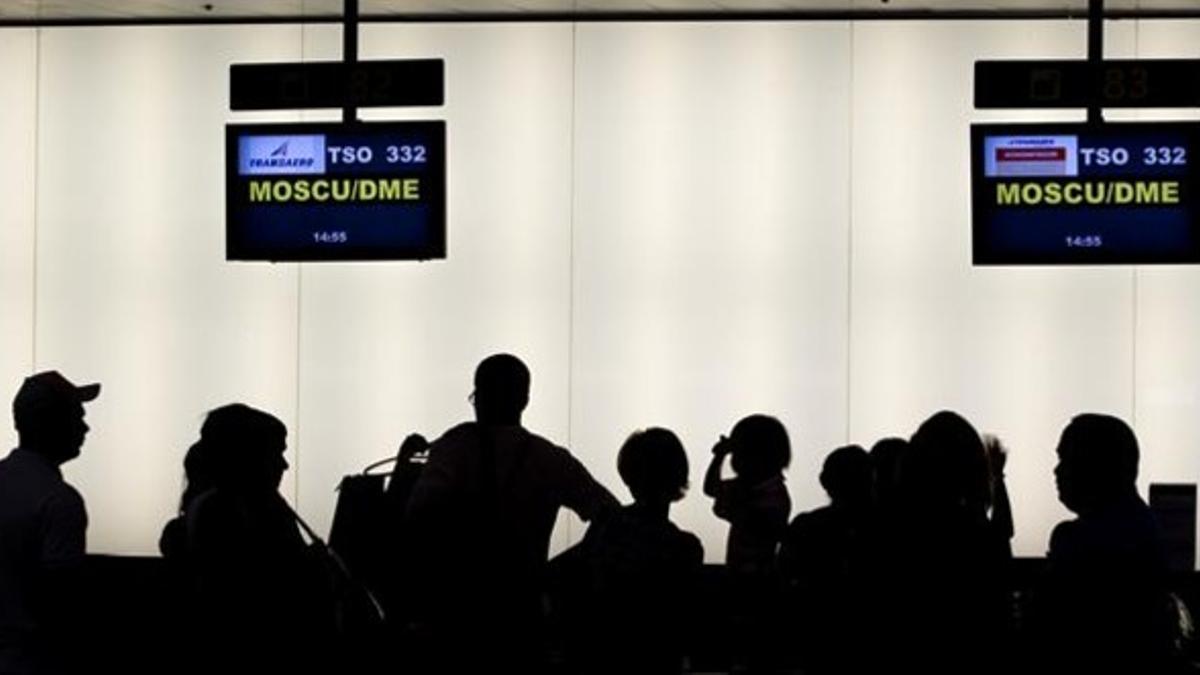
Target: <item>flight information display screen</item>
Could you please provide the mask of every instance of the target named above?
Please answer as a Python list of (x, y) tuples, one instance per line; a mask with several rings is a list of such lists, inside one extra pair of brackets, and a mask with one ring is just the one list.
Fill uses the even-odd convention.
[(314, 261), (353, 260), (418, 260), (446, 258), (446, 183), (445, 124), (441, 121), (401, 122), (262, 124), (234, 124), (226, 126), (226, 255), (228, 260)]
[(1068, 124), (977, 124), (971, 126), (973, 262), (978, 265), (1037, 264), (1139, 264), (1200, 262), (1200, 223), (1197, 211), (1197, 163), (1200, 159), (1200, 123), (1154, 123)]

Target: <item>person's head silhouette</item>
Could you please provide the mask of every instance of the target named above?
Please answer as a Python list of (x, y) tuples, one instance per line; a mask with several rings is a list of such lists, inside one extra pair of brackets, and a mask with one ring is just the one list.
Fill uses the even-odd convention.
[(501, 353), (487, 357), (478, 366), (474, 375), (474, 390), (471, 397), (478, 423), (491, 426), (519, 425), (523, 411), (528, 404), (531, 381), (530, 371), (520, 359), (510, 354)]
[(623, 444), (618, 455), (618, 472), (636, 502), (654, 505), (665, 505), (683, 498), (687, 488), (689, 468), (686, 453), (678, 437), (672, 431), (662, 428), (652, 428), (633, 433)]
[(894, 437), (887, 437), (876, 442), (869, 452), (872, 468), (874, 499), (878, 506), (885, 508), (895, 503), (900, 489), (900, 468), (903, 463), (903, 457), (908, 451), (908, 441), (902, 438)]
[(835, 449), (825, 459), (819, 480), (834, 505), (861, 508), (869, 505), (872, 498), (872, 470), (871, 459), (865, 450), (856, 444)]
[(944, 507), (961, 507), (981, 512), (986, 508), (989, 497), (989, 477), (987, 460), (983, 442), (975, 429), (965, 418), (951, 411), (941, 411), (926, 420), (913, 435), (902, 472), (909, 497), (919, 503)]
[(790, 464), (791, 454), (789, 437), (785, 427), (778, 419), (764, 414), (755, 414), (746, 417), (737, 422), (730, 433), (729, 441), (732, 445), (731, 464), (738, 476), (749, 481), (760, 481), (780, 474)]
[(1057, 449), (1058, 463), (1055, 469), (1055, 477), (1060, 501), (1070, 510), (1080, 515), (1099, 509), (1136, 492), (1139, 450), (1135, 434), (1126, 423), (1115, 417), (1097, 414), (1081, 414), (1072, 419), (1063, 431)]
[(89, 428), (84, 421), (85, 414), (83, 403), (94, 400), (100, 393), (100, 384), (76, 386), (56, 371), (45, 371), (26, 378), (13, 400), (12, 412), (21, 447), (39, 454), (55, 464), (60, 465), (78, 456)]
[(282, 476), (288, 465), (283, 456), (286, 446), (286, 427), (279, 419), (267, 413), (236, 402), (209, 412), (201, 428), (200, 448), (194, 453), (198, 461), (202, 457), (214, 487), (252, 492), (273, 492), (278, 489)]

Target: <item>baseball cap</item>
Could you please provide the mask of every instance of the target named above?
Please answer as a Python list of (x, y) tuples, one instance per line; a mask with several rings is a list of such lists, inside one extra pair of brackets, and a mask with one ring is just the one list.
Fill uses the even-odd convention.
[(101, 386), (98, 382), (77, 387), (57, 371), (44, 371), (25, 378), (13, 401), (12, 407), (14, 419), (18, 425), (25, 421), (34, 421), (49, 413), (65, 408), (74, 404), (80, 404), (94, 400), (99, 395)]

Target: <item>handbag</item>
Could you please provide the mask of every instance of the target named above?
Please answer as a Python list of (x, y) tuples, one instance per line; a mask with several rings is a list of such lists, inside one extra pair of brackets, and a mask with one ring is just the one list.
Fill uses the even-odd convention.
[(369, 465), (362, 473), (343, 477), (337, 489), (338, 495), (329, 536), (329, 547), (338, 554), (347, 567), (355, 572), (362, 581), (373, 588), (377, 588), (380, 577), (384, 570), (380, 568), (387, 554), (385, 543), (389, 533), (389, 518), (385, 482), (391, 472), (383, 473), (372, 473), (377, 469), (394, 463), (396, 459), (390, 458)]

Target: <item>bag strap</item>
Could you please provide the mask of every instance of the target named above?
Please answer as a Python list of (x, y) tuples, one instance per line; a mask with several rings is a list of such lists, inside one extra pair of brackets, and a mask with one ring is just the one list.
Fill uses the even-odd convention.
[(281, 497), (280, 500), (308, 539), (311, 546), (332, 563), (334, 568), (344, 581), (359, 589), (365, 595), (378, 619), (385, 620), (386, 614), (382, 605), (371, 590), (357, 579), (347, 566), (344, 561), (306, 522), (291, 505)]
[(399, 461), (397, 457), (389, 457), (370, 464), (363, 469), (361, 473), (364, 475), (372, 475), (371, 472), (376, 469), (383, 467), (389, 464), (395, 464)]

